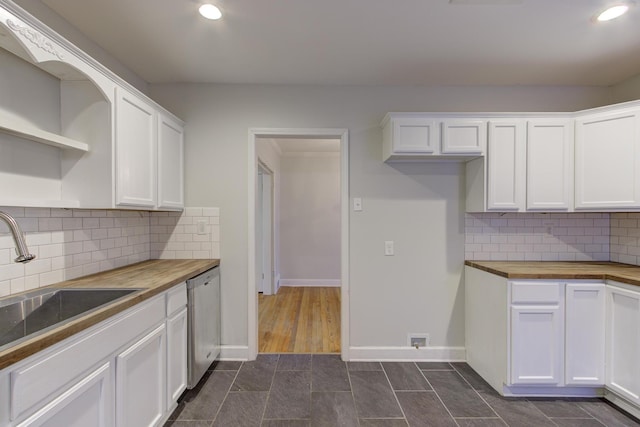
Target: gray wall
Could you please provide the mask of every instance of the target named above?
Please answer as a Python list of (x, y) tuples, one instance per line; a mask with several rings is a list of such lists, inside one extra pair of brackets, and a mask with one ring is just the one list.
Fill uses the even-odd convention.
[[(460, 165), (388, 165), (381, 162), (381, 120), (388, 111), (570, 111), (608, 104), (610, 91), (606, 88), (578, 87), (331, 87), (169, 84), (149, 86), (152, 97), (186, 121), (186, 201), (188, 206), (216, 206), (221, 208), (223, 307), (223, 345), (247, 345), (247, 284), (248, 128), (348, 128), (350, 141), (350, 196), (363, 198), (364, 212), (350, 214), (351, 344), (357, 346), (404, 346), (407, 332), (428, 332), (433, 346), (459, 346), (464, 344), (461, 275), (464, 256), (463, 173)], [(396, 241), (396, 257), (383, 257), (383, 240)]]
[(340, 241), (341, 220), (340, 185), (340, 153), (302, 153), (297, 155), (288, 154), (281, 159), (280, 198), (280, 223), (279, 221), (281, 279), (297, 285), (305, 284), (299, 281), (312, 280), (319, 285), (322, 280), (340, 281)]

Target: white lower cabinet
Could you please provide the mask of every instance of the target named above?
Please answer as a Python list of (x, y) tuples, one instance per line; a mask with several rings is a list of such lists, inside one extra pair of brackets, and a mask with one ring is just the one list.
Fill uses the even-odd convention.
[(167, 320), (167, 407), (170, 408), (172, 404), (176, 402), (187, 386), (187, 309), (185, 308)]
[(635, 404), (640, 406), (640, 370), (637, 365), (640, 360), (640, 292), (621, 284), (619, 285), (608, 285), (606, 291), (607, 308), (606, 333), (606, 385), (608, 389)]
[(510, 385), (532, 384), (557, 385), (562, 383), (564, 352), (564, 284), (553, 282), (518, 282), (509, 282), (511, 291), (510, 354)]
[[(605, 383), (604, 369), (605, 339), (605, 283), (582, 280), (561, 281), (553, 280), (512, 280), (468, 266), (465, 269), (465, 322), (467, 363), (502, 395), (539, 396), (599, 396)], [(636, 357), (636, 366), (639, 352), (629, 357)]]
[(107, 362), (73, 386), (64, 393), (41, 409), (22, 423), (18, 424), (19, 427), (54, 426), (77, 427), (85, 427), (89, 426), (102, 427), (113, 426), (113, 410), (112, 387), (111, 381), (112, 375), (111, 363)]
[(166, 351), (165, 347), (166, 333), (164, 323), (116, 357), (116, 415), (117, 425), (123, 427), (128, 426), (132, 427), (153, 426), (158, 425), (164, 414), (165, 402), (164, 392), (165, 388)]
[(601, 283), (568, 283), (566, 287), (565, 324), (566, 335), (565, 342), (565, 385), (591, 385), (600, 386), (605, 383), (605, 321), (605, 285)]
[(83, 427), (87, 426), (110, 427), (144, 427), (161, 425), (176, 406), (178, 397), (186, 387), (187, 366), (186, 287), (184, 282), (170, 289), (32, 356), (5, 369), (0, 372), (0, 427), (35, 426), (62, 427)]
[(562, 383), (564, 337), (562, 311), (559, 305), (553, 306), (512, 306), (511, 311), (511, 384), (517, 385), (526, 384), (534, 384), (557, 385)]

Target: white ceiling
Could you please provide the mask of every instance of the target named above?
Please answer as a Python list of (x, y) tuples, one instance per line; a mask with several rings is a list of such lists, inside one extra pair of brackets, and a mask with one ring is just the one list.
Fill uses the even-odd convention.
[(595, 24), (591, 19), (595, 12), (616, 0), (457, 0), (450, 4), (449, 0), (209, 0), (223, 10), (224, 18), (217, 22), (200, 19), (197, 10), (201, 0), (40, 0), (150, 83), (173, 82), (262, 83), (271, 84), (362, 85), (613, 85), (640, 73), (640, 3), (619, 20)]

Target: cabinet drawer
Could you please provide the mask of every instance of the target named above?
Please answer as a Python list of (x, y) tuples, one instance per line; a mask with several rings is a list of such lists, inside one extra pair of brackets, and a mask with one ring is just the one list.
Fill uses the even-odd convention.
[(171, 316), (175, 313), (179, 311), (187, 305), (187, 298), (186, 281), (169, 290), (167, 294), (167, 316)]
[(10, 374), (11, 399), (11, 420), (17, 419), (39, 402), (56, 394), (68, 383), (70, 379), (74, 380), (84, 374), (98, 363), (126, 344), (164, 320), (165, 316), (165, 303), (164, 296), (158, 296), (121, 314), (114, 319), (79, 338), (72, 337), (60, 343), (52, 351), (47, 351), (36, 359), (32, 359), (13, 370)]
[(558, 283), (515, 282), (511, 282), (511, 304), (524, 304), (528, 303), (543, 304), (556, 304), (561, 301), (562, 284)]

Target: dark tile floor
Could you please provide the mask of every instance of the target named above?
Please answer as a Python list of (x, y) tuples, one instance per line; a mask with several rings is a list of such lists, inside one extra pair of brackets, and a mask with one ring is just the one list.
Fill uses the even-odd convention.
[(640, 426), (639, 422), (600, 399), (544, 399), (502, 398), (465, 363), (419, 362), (342, 362), (337, 355), (284, 355), (259, 355), (257, 360), (252, 362), (219, 362), (205, 376), (196, 388), (184, 394), (178, 406), (165, 426), (186, 427), (249, 427), (358, 426), (362, 427), (455, 426), (465, 427), (522, 426), (541, 427)]

